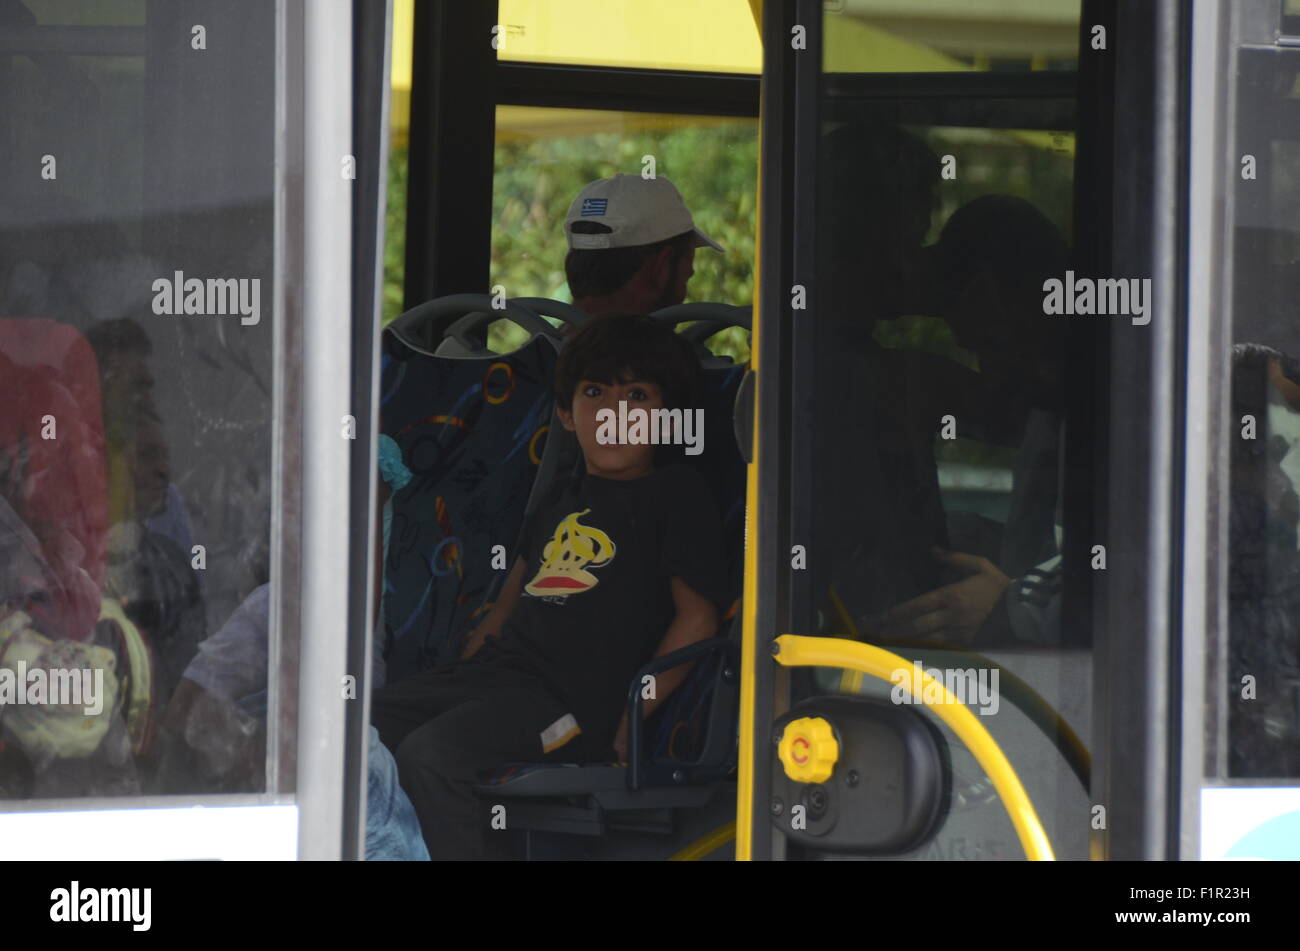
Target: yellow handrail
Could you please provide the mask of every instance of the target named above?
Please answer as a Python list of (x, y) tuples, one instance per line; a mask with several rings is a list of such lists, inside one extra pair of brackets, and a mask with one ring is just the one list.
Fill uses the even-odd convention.
[(696, 861), (708, 855), (723, 845), (734, 840), (736, 835), (736, 823), (732, 821), (716, 829), (692, 843), (670, 857), (668, 861)]
[[(919, 676), (922, 692), (932, 684), (941, 692), (942, 702), (930, 706), (932, 710), (965, 744), (990, 778), (1010, 818), (1028, 858), (1032, 860), (1055, 860), (1051, 844), (1019, 777), (998, 744), (979, 721), (944, 685), (896, 654), (878, 647), (838, 638), (781, 635), (776, 640), (776, 661), (784, 666), (836, 667), (856, 670), (902, 686), (910, 692), (914, 676)], [(924, 702), (924, 696), (914, 696), (915, 700)], [(907, 673), (904, 677), (897, 676), (898, 670)]]
[[(937, 643), (922, 641), (909, 641), (905, 644), (884, 642), (877, 645), (882, 647), (899, 646), (915, 654), (922, 649), (947, 652), (961, 657), (978, 665), (998, 669), (1005, 684), (1010, 684), (1013, 689), (1001, 691), (1056, 746), (1078, 777), (1086, 792), (1090, 786), (1091, 760), (1090, 752), (1067, 721), (1035, 690), (1019, 676), (982, 654)], [(865, 641), (832, 584), (829, 589), (829, 597), (853, 641)], [(863, 676), (861, 672), (846, 669), (841, 676), (839, 688), (842, 693), (860, 693)], [(1051, 731), (1042, 720), (1050, 720)], [(1052, 735), (1053, 731), (1060, 737), (1059, 741)]]

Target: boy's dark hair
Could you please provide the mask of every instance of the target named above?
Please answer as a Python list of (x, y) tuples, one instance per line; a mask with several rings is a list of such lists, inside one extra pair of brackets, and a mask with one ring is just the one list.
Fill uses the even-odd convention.
[[(690, 249), (694, 240), (694, 231), (688, 231), (656, 243), (630, 247), (591, 250), (583, 249), (571, 249), (565, 259), (565, 271), (572, 298), (577, 299), (607, 295), (615, 292), (627, 284), (648, 258), (666, 247), (673, 247), (673, 262), (680, 260)], [(569, 226), (572, 233), (597, 234), (609, 233), (613, 230), (600, 222), (578, 221)]]
[(606, 384), (635, 380), (655, 383), (661, 388), (665, 408), (690, 408), (698, 400), (700, 365), (691, 344), (675, 333), (672, 326), (644, 314), (610, 313), (593, 316), (566, 342), (559, 356), (555, 379), (557, 405), (570, 412), (576, 387), (585, 379)]

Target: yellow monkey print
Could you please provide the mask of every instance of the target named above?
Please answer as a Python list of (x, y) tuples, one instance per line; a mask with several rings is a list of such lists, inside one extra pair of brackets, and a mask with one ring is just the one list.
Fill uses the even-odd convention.
[(598, 578), (586, 568), (608, 564), (615, 556), (616, 547), (605, 531), (580, 524), (578, 519), (587, 514), (590, 508), (569, 514), (559, 523), (551, 539), (543, 549), (541, 566), (535, 577), (525, 586), (525, 591), (535, 596), (569, 595), (589, 590), (598, 584)]

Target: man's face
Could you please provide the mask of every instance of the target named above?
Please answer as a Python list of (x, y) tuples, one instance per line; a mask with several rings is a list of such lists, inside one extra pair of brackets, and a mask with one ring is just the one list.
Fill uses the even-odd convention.
[(688, 284), (694, 273), (693, 263), (696, 247), (691, 247), (674, 257), (671, 249), (665, 249), (667, 257), (660, 276), (660, 290), (654, 310), (683, 303), (687, 295)]
[(558, 410), (563, 425), (570, 431), (575, 432), (585, 458), (587, 470), (590, 474), (613, 479), (632, 479), (648, 473), (653, 467), (655, 446), (651, 444), (632, 444), (602, 443), (597, 436), (603, 425), (597, 414), (606, 409), (613, 413), (614, 424), (605, 424), (605, 431), (617, 434), (617, 417), (620, 401), (625, 401), (627, 413), (638, 408), (648, 411), (664, 407), (661, 389), (657, 384), (634, 380), (612, 384), (583, 380), (576, 387), (571, 411)]

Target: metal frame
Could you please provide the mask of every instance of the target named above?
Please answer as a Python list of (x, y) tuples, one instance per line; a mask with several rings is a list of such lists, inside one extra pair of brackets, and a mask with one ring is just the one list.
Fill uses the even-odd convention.
[(824, 93), (828, 98), (845, 99), (886, 99), (892, 101), (917, 98), (1016, 99), (1072, 99), (1076, 92), (1077, 74), (1071, 71), (1001, 72), (974, 71), (969, 72), (915, 73), (846, 73), (828, 72), (824, 74)]
[(352, 0), (354, 69), (352, 115), (352, 153), (356, 162), (352, 216), (352, 347), (351, 396), (357, 434), (351, 452), (349, 523), (350, 577), (348, 669), (355, 678), (357, 702), (348, 704), (345, 775), (351, 778), (344, 786), (343, 859), (364, 859), (369, 717), (375, 604), (373, 559), (367, 556), (381, 527), (376, 524), (377, 410), (379, 403), (379, 348), (376, 341), (382, 313), (382, 280), (388, 152), (389, 90), (392, 0), (379, 3)]
[(268, 702), (266, 788), (269, 793), (292, 794), (297, 788), (298, 669), (301, 619), (299, 598), (286, 595), (302, 591), (302, 539), (295, 527), (302, 524), (303, 510), (302, 489), (303, 453), (301, 421), (303, 405), (303, 315), (300, 295), (305, 277), (303, 230), (305, 197), (300, 186), (304, 156), (303, 55), (302, 11), (300, 0), (286, 0), (277, 5), (276, 22), (276, 171), (274, 205), (274, 293), (274, 347), (277, 367), (272, 398), (272, 473), (281, 476), (273, 479), (270, 536), (270, 582), (273, 595), (268, 638)]
[[(915, 124), (973, 126), (1060, 131), (1074, 128), (1078, 73), (1072, 72), (1001, 73), (979, 72), (971, 73), (900, 73), (856, 74), (827, 73), (822, 76), (825, 120), (852, 119), (855, 111), (870, 103), (881, 102), (908, 114)], [(972, 111), (974, 104), (985, 106), (984, 116)]]
[(722, 73), (566, 65), (547, 65), (494, 60), (496, 103), (510, 105), (704, 115), (728, 115), (757, 118), (759, 109), (760, 77)]
[(454, 2), (450, 0), (423, 0), (415, 5), (414, 21), (403, 311), (426, 301), (455, 293), (484, 293), (489, 284), (495, 109), (484, 105), (494, 102), (494, 51), (490, 45), (491, 27), (496, 21), (496, 2)]
[(298, 748), (299, 856), (304, 859), (339, 859), (343, 851), (346, 714), (340, 688), (347, 670), (348, 612), (356, 580), (349, 574), (349, 519), (343, 516), (351, 503), (349, 468), (352, 441), (341, 437), (341, 418), (354, 412), (348, 387), (338, 385), (352, 370), (351, 272), (352, 194), (339, 177), (339, 158), (351, 151), (352, 53), (352, 12), (349, 0), (313, 0), (303, 5), (304, 125), (303, 205), (304, 249), (303, 318), (312, 331), (303, 335), (303, 468), (301, 629), (307, 632), (300, 646)]
[[(1107, 471), (1096, 461), (1107, 459), (1107, 421), (1109, 417), (1109, 338), (1104, 327), (1085, 321), (1075, 321), (1067, 327), (1067, 346), (1072, 357), (1065, 366), (1066, 429), (1064, 434), (1063, 513), (1068, 530), (1064, 537), (1063, 638), (1066, 646), (1092, 647), (1095, 574), (1089, 567), (1091, 547), (1105, 513), (1103, 501), (1107, 496)], [(1080, 58), (1078, 82), (1078, 115), (1073, 207), (1088, 210), (1088, 214), (1074, 214), (1073, 244), (1076, 267), (1087, 273), (1103, 273), (1111, 260), (1113, 174), (1115, 86), (1114, 56), (1090, 56), (1089, 36), (1092, 25), (1105, 25), (1109, 36), (1115, 33), (1114, 4), (1103, 0), (1084, 0), (1080, 20)]]
[(1106, 806), (1105, 857), (1115, 859), (1166, 859), (1176, 854), (1179, 805), (1177, 783), (1180, 736), (1180, 663), (1183, 459), (1181, 455), (1184, 331), (1180, 317), (1186, 305), (1185, 204), (1182, 198), (1186, 182), (1186, 8), (1175, 0), (1158, 0), (1150, 4), (1118, 4), (1106, 54), (1115, 61), (1115, 100), (1125, 106), (1115, 112), (1113, 166), (1113, 244), (1106, 274), (1152, 278), (1151, 323), (1140, 328), (1122, 320), (1110, 322), (1109, 392), (1113, 407), (1106, 436), (1109, 484), (1125, 489), (1094, 498), (1104, 507), (1096, 542), (1107, 546), (1107, 569), (1095, 585), (1096, 642), (1094, 692), (1095, 800)]
[(1206, 774), (1226, 775), (1226, 730), (1219, 714), (1221, 690), (1211, 686), (1225, 684), (1228, 625), (1227, 597), (1228, 541), (1228, 468), (1223, 448), (1233, 433), (1226, 404), (1231, 372), (1228, 355), (1231, 341), (1231, 322), (1220, 317), (1231, 313), (1232, 257), (1224, 251), (1232, 211), (1224, 193), (1233, 173), (1225, 157), (1235, 154), (1233, 130), (1227, 120), (1227, 95), (1235, 69), (1229, 10), (1222, 0), (1198, 0), (1192, 15), (1189, 170), (1187, 373), (1185, 435), (1184, 544), (1190, 555), (1183, 563), (1182, 703), (1178, 713), (1181, 721), (1180, 820), (1177, 859), (1199, 859), (1201, 792)]
[(739, 768), (736, 859), (768, 860), (782, 857), (783, 843), (771, 827), (766, 806), (771, 797), (769, 728), (787, 705), (789, 674), (772, 661), (770, 652), (776, 636), (789, 628), (790, 574), (787, 567), (790, 533), (790, 454), (782, 449), (789, 445), (792, 429), (787, 395), (790, 391), (792, 322), (788, 309), (795, 268), (793, 243), (785, 233), (786, 224), (795, 220), (796, 136), (792, 126), (798, 72), (820, 67), (809, 51), (792, 51), (786, 40), (794, 23), (820, 21), (820, 10), (814, 20), (805, 20), (818, 4), (803, 0), (798, 5), (764, 2), (762, 17), (764, 45), (763, 106), (760, 130), (759, 272), (752, 355), (755, 384), (754, 450), (749, 469), (745, 609), (743, 617)]

